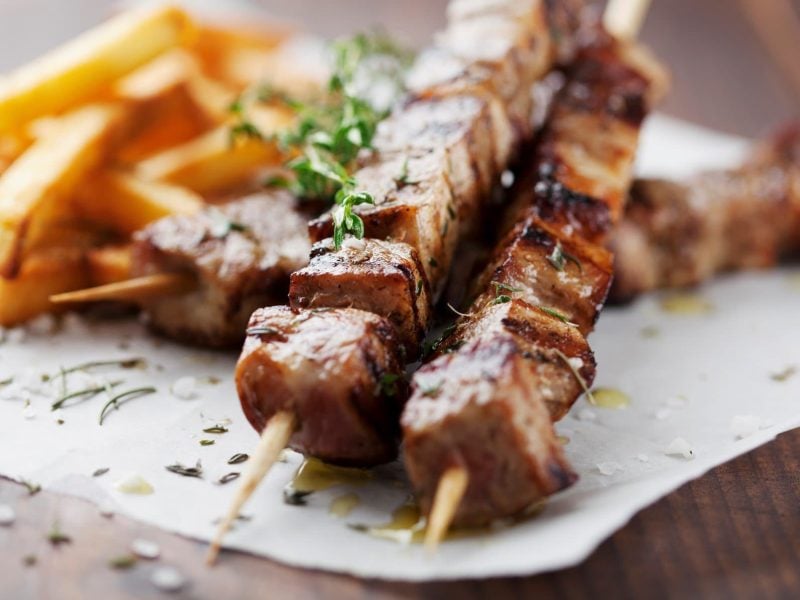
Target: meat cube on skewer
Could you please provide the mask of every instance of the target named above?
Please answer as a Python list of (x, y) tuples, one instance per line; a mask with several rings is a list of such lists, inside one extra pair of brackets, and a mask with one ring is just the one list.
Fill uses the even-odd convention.
[(405, 395), (402, 365), (397, 362), (393, 349), (397, 344), (392, 325), (378, 315), (354, 309), (295, 311), (283, 305), (257, 310), (250, 320), (247, 339), (236, 370), (237, 389), (246, 417), (259, 432), (276, 413), (285, 412), (295, 416), (297, 427), (290, 439), (290, 447), (331, 463), (366, 466), (387, 462), (396, 456), (399, 433), (399, 415)]
[(640, 294), (654, 289), (693, 286), (722, 271), (762, 268), (774, 265), (778, 259), (800, 252), (800, 126), (789, 126), (771, 140), (760, 145), (752, 159), (738, 169), (703, 173), (681, 183), (655, 179), (637, 181), (633, 186), (625, 215), (613, 234), (610, 245), (616, 256), (616, 275), (610, 298), (615, 301), (628, 301)]
[(195, 279), (195, 287), (183, 293), (144, 299), (143, 307), (153, 328), (174, 339), (212, 347), (229, 347), (240, 343), (249, 317), (256, 308), (281, 302), (287, 291), (289, 274), (306, 264), (310, 246), (304, 217), (297, 211), (296, 200), (287, 192), (256, 195), (218, 207), (212, 207), (194, 215), (175, 215), (155, 222), (134, 236), (132, 273), (134, 277), (166, 273), (189, 274)]
[(333, 308), (355, 308), (385, 316), (395, 329), (405, 355), (410, 359), (416, 355), (431, 320), (431, 306), (429, 285), (414, 247), (401, 242), (390, 242), (373, 239), (348, 240), (340, 250), (335, 250), (332, 239), (328, 239), (314, 245), (309, 266), (291, 274), (290, 305), (296, 309)]

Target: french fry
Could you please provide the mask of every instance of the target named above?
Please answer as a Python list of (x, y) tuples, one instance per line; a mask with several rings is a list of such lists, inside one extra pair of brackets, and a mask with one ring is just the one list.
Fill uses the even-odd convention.
[(219, 26), (201, 22), (199, 26), (199, 31), (192, 49), (201, 61), (204, 71), (214, 79), (241, 86), (248, 85), (232, 74), (230, 68), (231, 56), (243, 51), (264, 57), (271, 52), (290, 35), (290, 30), (280, 25), (233, 24), (229, 26)]
[(203, 205), (203, 198), (185, 188), (162, 182), (143, 180), (131, 174), (119, 171), (105, 171), (92, 176), (91, 185), (83, 186), (77, 193), (73, 201), (77, 214), (93, 223), (100, 224), (120, 234), (129, 235), (150, 223), (163, 217), (174, 214), (190, 214), (199, 210)]
[(91, 283), (85, 256), (81, 250), (74, 248), (54, 248), (32, 254), (23, 263), (17, 277), (11, 280), (0, 279), (0, 326), (9, 327), (18, 325), (40, 314), (52, 311), (55, 307), (48, 299), (52, 295), (85, 287)]
[[(112, 105), (104, 104), (93, 104), (77, 110), (63, 117), (51, 134), (36, 141), (0, 176), (0, 276), (8, 278), (16, 275), (28, 235), (35, 241), (41, 229), (38, 225), (61, 216), (65, 198), (70, 197), (75, 189), (102, 160), (109, 145), (114, 139), (124, 121), (124, 111)], [(34, 222), (34, 213), (40, 209), (51, 214)]]
[[(144, 179), (165, 181), (191, 189), (201, 194), (221, 190), (245, 181), (263, 169), (281, 164), (285, 158), (275, 142), (251, 138), (240, 139), (232, 143), (229, 126), (222, 126), (188, 143), (168, 150), (139, 163), (135, 172)], [(265, 135), (276, 133), (292, 124), (293, 115), (284, 109), (266, 107), (252, 111), (251, 117)]]
[(94, 287), (128, 280), (131, 276), (131, 245), (112, 245), (90, 250), (87, 254), (87, 258), (91, 281), (90, 286)]
[(169, 147), (186, 142), (208, 130), (219, 122), (217, 113), (211, 114), (201, 102), (196, 101), (194, 90), (194, 81), (203, 76), (196, 58), (183, 49), (174, 49), (162, 55), (115, 83), (112, 89), (113, 96), (122, 102), (136, 107), (136, 126), (130, 138), (118, 152), (116, 158), (123, 164), (134, 163)]
[(124, 13), (9, 75), (0, 82), (0, 132), (18, 129), (30, 120), (43, 115), (61, 112), (82, 103), (96, 98), (114, 81), (144, 64), (167, 49), (190, 41), (194, 30), (189, 17), (180, 9), (167, 6), (153, 9), (143, 9)]

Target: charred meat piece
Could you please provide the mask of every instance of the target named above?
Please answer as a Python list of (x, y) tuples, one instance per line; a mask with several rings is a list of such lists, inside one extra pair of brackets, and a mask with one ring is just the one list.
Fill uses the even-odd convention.
[(407, 357), (411, 359), (415, 356), (429, 325), (431, 307), (429, 286), (414, 248), (402, 242), (389, 242), (372, 239), (357, 240), (348, 239), (340, 250), (335, 250), (331, 238), (313, 245), (309, 266), (291, 274), (290, 304), (294, 309), (335, 308), (356, 308), (385, 316), (394, 327)]
[[(444, 281), (444, 265), (450, 264), (458, 240), (459, 224), (455, 201), (447, 174), (446, 154), (433, 150), (425, 153), (385, 157), (359, 170), (357, 174), (360, 188), (374, 196), (375, 205), (361, 205), (356, 208), (364, 223), (366, 237), (407, 243), (415, 249), (429, 282), (437, 284), (437, 294)], [(332, 216), (328, 213), (308, 224), (312, 240), (316, 242), (332, 236), (333, 228)]]
[(574, 402), (593, 381), (596, 367), (594, 356), (585, 338), (577, 328), (554, 318), (549, 312), (519, 299), (514, 300), (487, 305), (479, 311), (460, 321), (450, 335), (444, 338), (437, 348), (438, 354), (452, 353), (474, 339), (495, 336), (513, 340), (526, 359), (533, 375), (541, 383), (529, 391), (531, 401), (545, 403), (553, 421), (560, 420), (568, 411)]
[(296, 201), (289, 193), (278, 192), (256, 195), (218, 207), (211, 207), (195, 215), (170, 216), (154, 223), (134, 235), (133, 276), (172, 272), (193, 274), (198, 282), (195, 290), (184, 294), (159, 298), (144, 307), (150, 323), (156, 330), (181, 341), (215, 347), (230, 347), (241, 343), (249, 316), (256, 308), (278, 302), (285, 298), (290, 273), (306, 264), (310, 247), (304, 218), (297, 210)]
[(405, 464), (424, 513), (430, 510), (439, 479), (446, 469), (455, 465), (464, 467), (469, 472), (469, 486), (454, 518), (459, 525), (482, 525), (500, 516), (518, 514), (538, 500), (570, 485), (576, 478), (563, 453), (562, 447), (555, 435), (547, 408), (538, 398), (532, 400), (528, 395), (540, 385), (523, 352), (513, 340), (491, 334), (473, 339), (455, 353), (444, 354), (415, 373), (412, 395), (403, 418)]
[[(495, 168), (491, 116), (487, 103), (476, 96), (464, 95), (456, 95), (448, 97), (414, 100), (380, 124), (373, 144), (381, 157), (386, 157), (393, 163), (397, 161), (395, 155), (412, 158), (415, 154), (443, 151), (445, 156), (438, 158), (442, 175), (449, 181), (459, 220), (467, 224), (472, 223), (478, 213), (480, 203), (488, 193), (497, 175)], [(387, 175), (392, 179), (397, 178), (399, 171)], [(360, 182), (360, 173), (355, 173), (356, 180)]]
[(699, 175), (683, 183), (660, 180), (641, 180), (634, 184), (625, 216), (613, 234), (610, 245), (615, 255), (615, 279), (610, 298), (616, 302), (628, 301), (645, 292), (656, 289), (692, 286), (706, 280), (718, 272), (771, 267), (782, 257), (791, 255), (800, 251), (800, 128), (790, 127), (759, 148), (751, 161), (737, 170), (712, 172)]
[(314, 310), (299, 312), (283, 306), (256, 310), (249, 322), (247, 338), (236, 371), (237, 390), (245, 415), (259, 432), (277, 411), (289, 411), (296, 416), (298, 428), (290, 440), (290, 446), (298, 451), (335, 464), (366, 466), (383, 463), (395, 458), (399, 434), (398, 421), (405, 393), (402, 366), (396, 361), (394, 350), (397, 344), (392, 326), (384, 319), (373, 314), (354, 309)]
[(602, 245), (628, 194), (641, 122), (656, 95), (664, 72), (641, 51), (601, 36), (581, 52), (554, 104), (531, 161), (529, 175), (521, 177), (508, 213), (507, 230), (484, 274), (478, 280), (479, 293), (464, 316), (460, 317), (453, 332), (439, 344), (433, 360), (416, 373), (402, 419), (405, 465), (424, 511), (430, 510), (440, 477), (449, 466), (461, 466), (467, 474), (468, 487), (455, 515), (454, 525), (477, 525), (520, 513), (533, 502), (571, 484), (575, 478), (558, 445), (552, 422), (562, 417), (594, 378), (594, 359), (585, 337), (591, 330), (611, 285), (611, 258)]
[(478, 287), (485, 291), (473, 302), (473, 307), (480, 307), (510, 298), (520, 298), (533, 305), (544, 307), (562, 315), (585, 335), (591, 331), (599, 314), (598, 307), (604, 303), (612, 275), (612, 260), (609, 252), (578, 237), (566, 237), (533, 214), (509, 234), (505, 243), (500, 244), (501, 251), (496, 255), (478, 282)]

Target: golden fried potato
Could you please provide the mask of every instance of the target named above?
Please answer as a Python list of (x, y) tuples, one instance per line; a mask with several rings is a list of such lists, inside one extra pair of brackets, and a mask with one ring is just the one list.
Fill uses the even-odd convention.
[(131, 278), (131, 264), (132, 258), (130, 244), (106, 246), (90, 250), (87, 254), (87, 258), (92, 287), (124, 281)]
[(20, 68), (0, 81), (0, 132), (17, 129), (36, 117), (61, 112), (82, 103), (96, 98), (115, 80), (151, 60), (165, 50), (187, 42), (193, 37), (194, 28), (186, 12), (174, 7), (165, 6), (126, 12), (33, 62)]
[(86, 258), (81, 250), (74, 248), (52, 248), (29, 255), (23, 262), (17, 276), (10, 280), (0, 278), (0, 326), (9, 327), (18, 325), (40, 314), (52, 311), (56, 308), (49, 300), (51, 295), (83, 288), (91, 284)]
[(91, 177), (91, 185), (83, 186), (77, 193), (73, 201), (77, 215), (97, 225), (101, 225), (118, 233), (127, 236), (156, 220), (172, 214), (190, 214), (201, 209), (204, 203), (202, 197), (188, 189), (162, 182), (144, 180), (128, 173), (110, 170), (98, 173)]

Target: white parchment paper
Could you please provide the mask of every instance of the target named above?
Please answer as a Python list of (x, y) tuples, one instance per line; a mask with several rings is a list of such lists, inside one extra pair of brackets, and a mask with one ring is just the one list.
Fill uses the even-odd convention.
[[(550, 499), (540, 516), (494, 533), (446, 542), (433, 558), (420, 547), (369, 537), (346, 524), (384, 524), (408, 496), (397, 465), (378, 470), (373, 481), (356, 488), (339, 487), (312, 495), (305, 507), (289, 506), (282, 501), (282, 490), (301, 460), (293, 454), (276, 466), (244, 511), (250, 518), (227, 537), (229, 546), (295, 565), (383, 578), (420, 580), (536, 573), (577, 564), (637, 511), (703, 472), (751, 449), (800, 424), (800, 374), (779, 381), (770, 376), (800, 362), (800, 270), (783, 269), (775, 272), (725, 277), (698, 292), (714, 308), (707, 314), (677, 315), (662, 311), (657, 297), (646, 297), (630, 307), (606, 310), (591, 340), (599, 362), (597, 385), (621, 389), (633, 399), (628, 408), (613, 410), (591, 407), (582, 398), (557, 429), (570, 440), (565, 450), (582, 478), (573, 488)], [(227, 465), (233, 453), (250, 451), (257, 437), (241, 414), (231, 378), (235, 357), (179, 347), (148, 335), (136, 321), (91, 322), (69, 317), (58, 332), (49, 331), (47, 321), (6, 333), (0, 348), (0, 380), (13, 375), (16, 383), (0, 388), (0, 474), (37, 483), (51, 490), (88, 498), (103, 507), (181, 534), (208, 540), (237, 483), (218, 485), (216, 479), (245, 465)], [(735, 163), (747, 146), (744, 142), (659, 116), (647, 127), (641, 162), (642, 172), (680, 176), (702, 167)], [(52, 412), (49, 406), (61, 383), (42, 383), (39, 377), (85, 361), (146, 356), (147, 369), (95, 371), (106, 381), (125, 380), (115, 390), (155, 384), (159, 393), (135, 399), (110, 412), (102, 427), (97, 422), (104, 395)], [(329, 515), (330, 501), (347, 491), (358, 494), (361, 504), (345, 519)], [(121, 493), (114, 484), (129, 474), (138, 474), (155, 488), (150, 496)], [(164, 466), (178, 462), (191, 467), (200, 459), (204, 479), (185, 478), (167, 471)], [(685, 440), (691, 459), (664, 453), (677, 437)], [(201, 430), (219, 423), (229, 432), (212, 435)], [(93, 383), (80, 377), (70, 380), (70, 390)], [(195, 377), (194, 395), (186, 381), (174, 384), (185, 375)], [(110, 470), (99, 477), (91, 476), (99, 467)], [(214, 439), (214, 445), (200, 446), (200, 439)]]

